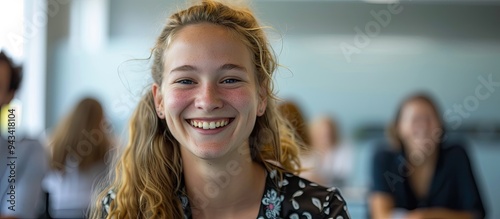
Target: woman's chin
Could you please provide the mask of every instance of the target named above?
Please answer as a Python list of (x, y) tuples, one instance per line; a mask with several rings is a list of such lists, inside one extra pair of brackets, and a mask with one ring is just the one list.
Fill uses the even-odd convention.
[(227, 148), (222, 147), (218, 146), (199, 146), (199, 147), (192, 150), (192, 154), (200, 159), (207, 160), (211, 160), (223, 158), (227, 153), (228, 152)]

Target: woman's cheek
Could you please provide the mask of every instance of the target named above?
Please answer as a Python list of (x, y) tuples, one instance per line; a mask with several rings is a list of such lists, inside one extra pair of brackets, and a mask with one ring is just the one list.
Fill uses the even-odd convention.
[[(241, 88), (243, 89), (236, 89), (228, 90), (224, 92), (222, 92), (226, 100), (231, 103), (232, 106), (239, 109), (245, 109), (250, 110), (257, 107), (256, 104), (258, 103), (257, 99), (257, 95), (254, 91)], [(254, 105), (256, 106), (251, 106)]]
[(178, 112), (187, 107), (189, 104), (190, 99), (192, 91), (180, 90), (167, 90), (165, 96), (164, 95), (165, 102), (165, 106), (168, 112), (169, 110), (171, 114), (177, 112)]

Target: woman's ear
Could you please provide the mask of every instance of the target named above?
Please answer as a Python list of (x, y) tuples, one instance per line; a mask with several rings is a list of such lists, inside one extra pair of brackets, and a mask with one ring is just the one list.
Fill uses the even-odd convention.
[(155, 106), (156, 112), (159, 118), (164, 119), (165, 117), (163, 103), (163, 97), (161, 92), (161, 88), (157, 83), (153, 83), (152, 88), (152, 92)]
[(259, 93), (259, 101), (257, 111), (257, 115), (260, 116), (264, 115), (265, 111), (267, 107), (267, 94), (266, 90), (264, 86), (260, 86)]

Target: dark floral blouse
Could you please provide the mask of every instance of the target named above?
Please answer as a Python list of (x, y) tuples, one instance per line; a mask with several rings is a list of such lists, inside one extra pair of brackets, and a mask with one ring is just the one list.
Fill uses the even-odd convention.
[[(257, 219), (279, 219), (283, 218), (294, 219), (321, 219), (325, 218), (340, 219), (348, 219), (350, 218), (345, 201), (336, 187), (326, 188), (289, 173), (285, 173), (282, 180), (277, 180), (277, 171), (273, 170), (266, 176), (266, 186), (264, 194), (261, 201), (261, 205)], [(192, 214), (188, 198), (184, 195), (179, 196), (182, 203), (186, 219), (192, 219)], [(104, 211), (108, 214), (110, 202), (115, 198), (115, 193), (111, 190), (103, 201)]]

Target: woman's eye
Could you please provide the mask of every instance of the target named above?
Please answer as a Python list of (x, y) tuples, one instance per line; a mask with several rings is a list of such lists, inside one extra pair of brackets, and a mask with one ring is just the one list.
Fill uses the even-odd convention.
[(237, 79), (226, 79), (221, 82), (223, 83), (235, 83), (241, 81)]
[(183, 84), (193, 84), (195, 83), (191, 80), (187, 79), (184, 79), (176, 81), (176, 83)]

